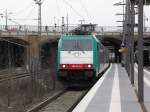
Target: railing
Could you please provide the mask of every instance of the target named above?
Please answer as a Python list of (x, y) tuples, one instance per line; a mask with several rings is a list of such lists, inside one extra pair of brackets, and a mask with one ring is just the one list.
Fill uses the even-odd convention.
[[(3, 32), (7, 32), (5, 31), (10, 32), (18, 32), (16, 31), (25, 32), (38, 32), (38, 26), (26, 25), (9, 25), (8, 24), (7, 29), (6, 31), (6, 26), (4, 25), (0, 25), (0, 31)], [(41, 28), (42, 32), (61, 32), (61, 26), (42, 26)], [(69, 26), (69, 31), (74, 29), (78, 26)]]
[[(0, 25), (0, 31), (1, 35), (10, 34), (15, 34), (13, 35), (18, 34), (37, 34), (38, 32), (38, 26), (26, 25), (9, 25), (7, 26), (7, 30), (5, 29), (6, 27), (5, 25)], [(104, 35), (105, 34), (112, 34), (110, 33), (117, 34), (122, 33), (122, 27), (112, 26), (97, 26), (95, 29), (95, 33)], [(42, 26), (42, 34), (50, 34), (55, 33), (60, 34), (61, 32), (62, 27), (60, 26)], [(78, 27), (79, 26), (69, 26), (68, 29), (70, 31)], [(150, 27), (146, 27), (144, 31), (144, 32), (148, 32), (149, 33), (150, 31)], [(138, 30), (137, 29), (136, 27), (135, 30), (136, 34)], [(65, 33), (67, 31), (66, 27), (65, 29)]]

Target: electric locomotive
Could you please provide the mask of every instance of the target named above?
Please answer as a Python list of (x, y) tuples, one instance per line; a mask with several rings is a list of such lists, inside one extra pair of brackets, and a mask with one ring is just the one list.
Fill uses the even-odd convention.
[(104, 46), (102, 45), (101, 41), (97, 39), (94, 35), (75, 35), (73, 36), (62, 36), (59, 41), (58, 46), (58, 50), (57, 67), (58, 77), (69, 79), (69, 80), (74, 79), (92, 79), (99, 76), (100, 71), (101, 72), (107, 67), (109, 62), (108, 61), (108, 52)]

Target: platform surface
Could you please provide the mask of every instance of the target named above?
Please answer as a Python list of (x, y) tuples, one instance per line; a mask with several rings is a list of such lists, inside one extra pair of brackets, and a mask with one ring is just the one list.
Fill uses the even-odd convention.
[(143, 112), (139, 103), (133, 87), (130, 82), (126, 72), (124, 68), (119, 64), (112, 64), (108, 70), (105, 73), (91, 89), (88, 93), (80, 102), (75, 108), (73, 111), (74, 112)]
[[(143, 74), (144, 78), (143, 76), (144, 82), (144, 104), (147, 112), (150, 112), (150, 69), (148, 69), (144, 68), (143, 72), (144, 76)], [(134, 75), (135, 73), (134, 77), (135, 76), (134, 80), (135, 84), (134, 84), (137, 90), (138, 90), (138, 66), (139, 65), (135, 64), (134, 69)]]

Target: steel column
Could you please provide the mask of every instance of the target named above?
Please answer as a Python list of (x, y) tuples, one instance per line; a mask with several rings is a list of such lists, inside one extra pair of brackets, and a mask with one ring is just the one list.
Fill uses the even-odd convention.
[[(124, 29), (125, 43), (126, 50), (127, 48), (127, 4), (126, 6), (125, 9), (125, 16)], [(127, 51), (127, 49), (125, 53), (124, 55), (125, 57), (125, 66), (127, 72)], [(126, 5), (127, 3), (127, 0), (126, 0)]]
[(143, 79), (143, 0), (139, 0), (138, 9), (138, 100), (139, 102), (143, 102), (144, 100), (144, 94)]
[(134, 4), (135, 3), (131, 3), (131, 84), (134, 85), (134, 31), (135, 17)]
[(131, 1), (127, 0), (126, 13), (126, 49), (127, 47), (126, 56), (126, 66), (127, 72), (130, 78), (130, 2)]

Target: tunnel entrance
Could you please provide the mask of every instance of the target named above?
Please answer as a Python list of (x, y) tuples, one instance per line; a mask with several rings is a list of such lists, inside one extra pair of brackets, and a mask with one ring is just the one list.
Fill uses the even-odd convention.
[(58, 45), (57, 41), (55, 42), (50, 42), (44, 43), (41, 47), (41, 65), (42, 69), (54, 68), (55, 69), (57, 61), (57, 43)]
[(112, 38), (104, 38), (102, 41), (103, 45), (107, 47), (108, 48), (110, 52), (109, 57), (111, 60), (111, 62), (115, 62), (120, 63), (122, 58), (122, 56), (120, 52), (119, 51), (120, 46), (121, 44), (121, 40), (116, 39)]
[(25, 65), (26, 59), (26, 48), (22, 46), (19, 45), (23, 45), (21, 43), (17, 42), (17, 40), (11, 38), (11, 41), (10, 39), (6, 39), (0, 40), (0, 55), (1, 53), (0, 58), (0, 68), (3, 69), (10, 67), (23, 67)]

